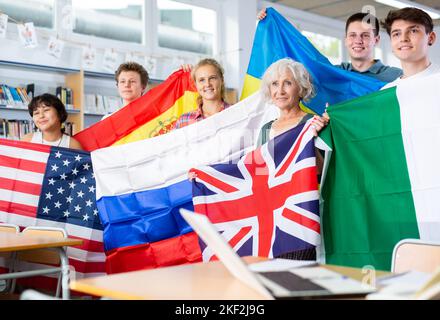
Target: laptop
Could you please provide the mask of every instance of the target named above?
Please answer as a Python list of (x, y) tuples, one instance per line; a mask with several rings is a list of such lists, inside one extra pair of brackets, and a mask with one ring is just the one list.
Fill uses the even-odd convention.
[[(364, 296), (375, 291), (373, 287), (350, 278), (341, 274), (320, 266), (316, 263), (310, 263), (298, 262), (299, 265), (304, 264), (308, 264), (307, 266), (276, 270), (265, 270), (261, 266), (264, 262), (251, 265), (247, 265), (243, 261), (216, 229), (206, 216), (184, 209), (180, 209), (180, 212), (183, 217), (192, 227), (204, 242), (225, 266), (233, 276), (258, 292), (267, 299), (304, 299), (340, 297), (357, 297)], [(269, 264), (276, 261), (277, 259), (265, 262)], [(259, 268), (252, 268), (257, 265), (261, 265)]]

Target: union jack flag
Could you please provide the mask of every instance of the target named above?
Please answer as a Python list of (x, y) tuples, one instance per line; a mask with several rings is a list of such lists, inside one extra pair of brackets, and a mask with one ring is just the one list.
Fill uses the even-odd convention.
[[(313, 134), (310, 128), (311, 120), (278, 136), (244, 156), (237, 163), (219, 164), (190, 170), (197, 174), (193, 187), (193, 202), (195, 211), (206, 215), (240, 256), (249, 255), (267, 257), (275, 257), (283, 253), (312, 248), (320, 243), (320, 231), (319, 200), (316, 161)], [(204, 262), (211, 260), (215, 257), (210, 249), (202, 244)]]

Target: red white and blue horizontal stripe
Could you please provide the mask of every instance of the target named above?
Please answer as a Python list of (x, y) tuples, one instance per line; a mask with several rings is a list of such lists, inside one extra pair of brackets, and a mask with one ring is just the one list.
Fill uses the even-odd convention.
[(243, 153), (253, 148), (262, 124), (273, 116), (273, 109), (268, 113), (268, 109), (257, 94), (229, 108), (202, 121), (157, 137), (128, 144), (100, 149), (92, 152), (93, 167), (96, 176), (97, 204), (104, 228), (104, 241), (107, 254), (108, 272), (117, 272), (194, 262), (202, 259), (197, 237), (189, 226), (180, 215), (178, 209), (183, 208), (192, 209), (192, 188), (187, 176), (189, 169), (195, 166), (221, 162), (230, 159), (238, 159)]

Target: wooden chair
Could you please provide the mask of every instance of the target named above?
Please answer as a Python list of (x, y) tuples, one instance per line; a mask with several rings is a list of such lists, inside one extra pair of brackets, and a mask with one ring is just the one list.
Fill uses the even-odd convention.
[(394, 248), (392, 256), (392, 264), (391, 271), (394, 273), (400, 273), (413, 270), (422, 272), (433, 273), (440, 267), (440, 242), (431, 242), (414, 239), (404, 239), (397, 243)]
[[(0, 223), (0, 232), (17, 233), (21, 232), (20, 231), (19, 226), (14, 224), (2, 223)], [(5, 267), (8, 267), (10, 273), (13, 269), (13, 264), (14, 256), (13, 254), (9, 252), (4, 252), (6, 253), (0, 253), (0, 258), (4, 259), (5, 263)], [(4, 289), (0, 291), (1, 292), (5, 292), (10, 290), (11, 288), (12, 281), (10, 280), (4, 280), (4, 281), (0, 281), (0, 287), (2, 286), (2, 282), (4, 283)]]
[[(38, 250), (34, 250), (24, 251), (17, 254), (17, 261), (23, 261), (33, 263), (37, 263), (55, 265), (60, 265), (60, 257), (58, 253), (50, 249), (40, 249)], [(30, 227), (27, 227), (21, 232), (28, 235), (39, 236), (43, 235), (58, 238), (67, 238), (67, 234), (65, 230), (61, 228), (45, 227), (34, 226)], [(59, 297), (60, 293), (61, 285), (61, 272), (59, 273), (57, 284), (56, 293), (55, 297)]]

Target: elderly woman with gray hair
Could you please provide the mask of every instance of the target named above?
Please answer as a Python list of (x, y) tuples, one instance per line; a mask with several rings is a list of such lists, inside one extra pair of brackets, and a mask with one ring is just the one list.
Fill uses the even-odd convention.
[[(315, 136), (329, 123), (329, 117), (325, 112), (322, 116), (312, 115), (305, 112), (300, 108), (300, 101), (306, 101), (312, 97), (314, 93), (313, 87), (310, 75), (302, 64), (288, 58), (284, 58), (275, 62), (268, 68), (263, 76), (262, 81), (261, 90), (265, 99), (273, 104), (280, 109), (280, 117), (265, 124), (261, 130), (258, 141), (259, 145), (263, 144), (281, 134), (312, 119), (313, 127)], [(286, 253), (277, 257), (298, 260), (316, 260), (316, 252), (314, 248)], [(323, 163), (321, 155), (316, 148), (317, 169), (319, 174), (321, 172)]]
[(314, 94), (314, 90), (310, 75), (302, 64), (288, 58), (284, 58), (273, 63), (266, 71), (263, 76), (262, 81), (261, 90), (266, 100), (277, 106), (280, 110), (280, 117), (267, 123), (262, 127), (259, 138), (259, 144), (263, 144), (277, 136), (313, 118), (313, 123), (316, 136), (321, 129), (328, 124), (329, 119), (326, 113), (321, 117), (316, 115), (314, 116), (303, 111), (300, 107), (300, 101), (308, 101)]

